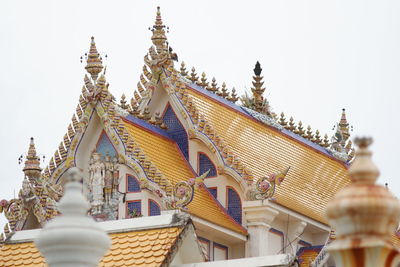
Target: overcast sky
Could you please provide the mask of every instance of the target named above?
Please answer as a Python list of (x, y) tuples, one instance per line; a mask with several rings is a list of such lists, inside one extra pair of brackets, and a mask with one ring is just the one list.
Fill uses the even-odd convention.
[[(119, 99), (122, 93), (131, 97), (138, 81), (143, 64), (143, 57), (151, 44), (149, 26), (153, 25), (157, 5), (161, 6), (163, 20), (170, 28), (169, 43), (188, 67), (195, 66), (200, 73), (204, 71), (210, 79), (213, 75), (220, 84), (224, 81), (242, 93), (251, 86), (253, 68), (257, 60), (261, 62), (266, 88), (266, 95), (274, 111), (278, 113), (282, 112), (323, 133), (332, 134), (332, 126), (339, 121), (342, 107), (346, 108), (350, 124), (354, 126), (353, 135), (368, 135), (374, 138), (374, 159), (381, 171), (380, 184), (388, 182), (392, 191), (400, 197), (398, 166), (400, 162), (399, 122), (400, 20), (400, 2), (395, 0), (291, 1), (280, 0), (268, 1), (69, 1), (50, 1), (2, 1), (0, 9), (0, 88), (1, 92), (0, 161), (0, 199), (9, 199), (18, 194), (23, 178), (22, 165), (18, 165), (18, 156), (27, 152), (30, 136), (35, 137), (37, 151), (48, 159), (53, 155), (64, 135), (78, 101), (83, 83), (84, 66), (79, 59), (89, 48), (90, 36), (95, 36), (99, 51), (108, 54), (107, 77), (112, 93)], [(5, 221), (0, 214), (0, 230)]]

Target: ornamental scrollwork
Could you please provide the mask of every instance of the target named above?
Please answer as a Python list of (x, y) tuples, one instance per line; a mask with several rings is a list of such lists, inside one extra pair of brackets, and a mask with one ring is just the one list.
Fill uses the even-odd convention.
[(262, 177), (258, 179), (257, 180), (253, 187), (248, 191), (247, 196), (249, 200), (259, 200), (272, 199), (275, 193), (276, 187), (276, 185), (281, 185), (281, 184), (284, 180), (290, 168), (290, 166), (283, 171), (277, 174), (272, 174), (267, 177)]

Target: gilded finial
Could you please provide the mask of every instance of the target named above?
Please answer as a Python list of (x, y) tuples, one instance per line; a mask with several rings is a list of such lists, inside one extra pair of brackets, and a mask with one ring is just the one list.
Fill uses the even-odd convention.
[(329, 139), (327, 133), (326, 135), (325, 133), (323, 142), (322, 146), (326, 148), (329, 147), (330, 143), (329, 144)]
[(320, 135), (319, 130), (316, 130), (314, 137), (312, 138), (312, 142), (319, 144), (322, 142)]
[(226, 89), (226, 85), (225, 82), (223, 82), (221, 87), (221, 91), (219, 95), (224, 98), (225, 98), (230, 95), (229, 94), (227, 87)]
[(311, 140), (313, 139), (313, 135), (310, 124), (307, 128), (307, 130), (305, 138), (309, 139), (307, 140)]
[(292, 131), (294, 132), (296, 128), (295, 125), (293, 117), (290, 117), (289, 121), (289, 125), (288, 123), (289, 127), (288, 130)]
[(302, 123), (303, 122), (299, 121), (297, 127), (297, 129), (293, 132), (301, 136), (304, 136), (305, 134), (304, 127), (303, 129)]
[(287, 124), (288, 125), (286, 121), (285, 116), (283, 112), (281, 112), (280, 116), (279, 123), (286, 128)]
[(231, 93), (230, 97), (229, 95), (227, 99), (231, 102), (235, 103), (239, 98), (236, 93), (236, 91), (235, 87), (233, 87)]
[(195, 69), (196, 68), (192, 67), (191, 72), (189, 79), (189, 81), (190, 79), (192, 83), (196, 83), (198, 81), (198, 77), (195, 71)]
[(206, 79), (206, 74), (203, 72), (201, 76), (201, 81), (197, 83), (198, 85), (206, 89), (208, 86), (207, 77)]
[(121, 108), (126, 110), (127, 108), (128, 110), (128, 105), (125, 103), (127, 103), (125, 94), (122, 94), (120, 102), (120, 105), (119, 105)]
[(185, 77), (189, 74), (188, 73), (186, 70), (185, 64), (182, 60), (181, 64), (180, 71), (181, 76)]
[(157, 10), (155, 23), (151, 29), (152, 33), (153, 33), (151, 39), (156, 48), (157, 52), (159, 53), (163, 52), (167, 52), (167, 43), (166, 45), (167, 38), (165, 34), (165, 29), (169, 30), (168, 29), (168, 27), (167, 27), (163, 24), (161, 16), (160, 8), (158, 5)]
[(254, 70), (255, 77), (254, 75), (253, 77), (254, 81), (252, 82), (253, 86), (251, 90), (253, 94), (255, 109), (256, 111), (261, 112), (264, 110), (264, 107), (266, 100), (264, 100), (263, 96), (262, 96), (265, 90), (265, 87), (263, 87), (264, 82), (262, 81), (263, 77), (264, 76), (261, 76), (262, 69), (260, 64), (257, 60)]
[(87, 71), (91, 76), (94, 81), (96, 81), (98, 77), (98, 74), (103, 70), (102, 59), (100, 58), (100, 54), (98, 53), (94, 39), (94, 37), (91, 37), (91, 43), (89, 53), (87, 57), (87, 64), (85, 68)]
[(218, 92), (219, 89), (217, 85), (215, 77), (212, 78), (211, 87), (209, 87), (206, 89), (214, 93)]

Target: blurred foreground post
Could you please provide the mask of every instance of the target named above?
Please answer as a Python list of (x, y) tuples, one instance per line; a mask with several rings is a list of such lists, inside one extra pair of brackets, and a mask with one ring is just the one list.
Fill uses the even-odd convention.
[(45, 257), (47, 262), (50, 267), (97, 266), (100, 260), (110, 247), (111, 243), (107, 234), (97, 225), (93, 219), (87, 216), (89, 205), (82, 194), (82, 175), (80, 170), (74, 167), (69, 170), (67, 175), (68, 179), (65, 186), (65, 193), (59, 204), (59, 208), (62, 214), (47, 223), (43, 229), (35, 242), (40, 251)]
[(333, 228), (336, 229), (336, 240), (330, 244), (328, 248), (329, 252), (334, 258), (337, 267), (348, 267), (353, 266), (362, 267), (397, 266), (400, 262), (399, 251), (391, 244), (391, 239), (394, 234), (399, 222), (400, 216), (400, 203), (385, 187), (375, 184), (379, 174), (379, 170), (372, 161), (371, 156), (372, 154), (367, 147), (372, 143), (372, 138), (356, 138), (355, 141), (359, 148), (356, 152), (355, 158), (348, 172), (351, 182), (348, 186), (341, 190), (328, 205), (327, 212), (328, 219)]

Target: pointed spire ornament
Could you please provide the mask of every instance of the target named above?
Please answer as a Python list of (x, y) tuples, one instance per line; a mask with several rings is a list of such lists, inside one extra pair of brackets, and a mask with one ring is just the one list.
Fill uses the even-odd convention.
[(279, 122), (282, 126), (286, 127), (287, 125), (287, 124), (284, 113), (282, 112), (281, 111)]
[(167, 52), (167, 43), (166, 45), (167, 38), (165, 32), (166, 28), (168, 31), (168, 27), (167, 27), (163, 24), (161, 16), (160, 8), (158, 5), (157, 10), (155, 23), (151, 29), (152, 33), (153, 33), (151, 39), (155, 47), (156, 47), (157, 53), (166, 52)]
[(343, 141), (345, 142), (349, 139), (350, 135), (349, 130), (349, 123), (347, 121), (345, 108), (343, 108), (341, 118), (339, 124), (339, 128), (343, 136)]
[(127, 110), (128, 108), (128, 107), (125, 94), (122, 94), (120, 102), (120, 105), (119, 106), (123, 109)]
[(98, 77), (98, 74), (103, 70), (102, 59), (100, 58), (100, 54), (98, 53), (94, 39), (94, 37), (91, 37), (91, 43), (89, 53), (87, 59), (87, 64), (85, 68), (90, 75), (93, 80), (96, 81)]
[(182, 60), (181, 64), (180, 71), (181, 76), (185, 77), (189, 74), (188, 73), (186, 70), (185, 64)]
[(224, 83), (223, 81), (221, 88), (220, 96), (224, 98), (225, 98), (230, 95), (229, 94), (227, 87), (226, 89), (226, 86), (225, 81)]
[(192, 83), (196, 83), (198, 81), (198, 77), (195, 71), (195, 69), (196, 68), (192, 67), (191, 72), (189, 79)]
[(239, 99), (237, 96), (235, 87), (233, 87), (231, 93), (230, 97), (229, 95), (227, 99), (231, 102), (234, 103)]
[(388, 266), (397, 266), (398, 262), (399, 252), (392, 242), (394, 234), (397, 228), (400, 217), (400, 205), (399, 201), (385, 186), (377, 185), (376, 181), (379, 175), (379, 170), (372, 160), (372, 152), (368, 149), (373, 139), (364, 137), (355, 139), (355, 143), (359, 147), (356, 152), (355, 157), (348, 171), (348, 175), (351, 181), (349, 185), (340, 190), (328, 204), (326, 213), (330, 224), (336, 231), (336, 239), (328, 245), (328, 251), (333, 257), (337, 266), (349, 267), (356, 266), (365, 267)]
[(322, 146), (326, 148), (329, 147), (330, 143), (329, 144), (329, 139), (327, 133), (326, 135), (325, 133), (323, 142)]
[(263, 77), (264, 76), (261, 76), (262, 69), (260, 64), (257, 60), (254, 70), (255, 77), (254, 75), (253, 78), (253, 83), (252, 81), (253, 86), (251, 89), (253, 96), (255, 108), (256, 111), (261, 112), (266, 108), (264, 108), (265, 102), (263, 96), (262, 96), (265, 90), (265, 87), (263, 87), (264, 82), (262, 81)]
[(215, 93), (219, 91), (219, 87), (217, 85), (215, 77), (212, 78), (211, 86), (206, 89), (210, 91), (214, 93)]
[(290, 117), (289, 121), (289, 125), (288, 123), (289, 127), (288, 130), (293, 131), (291, 132), (295, 132), (296, 127), (294, 121), (293, 117)]
[(305, 138), (309, 139), (307, 140), (311, 140), (313, 139), (313, 135), (310, 124), (307, 128), (307, 130)]
[(39, 157), (37, 155), (33, 137), (30, 138), (30, 143), (27, 156), (26, 157), (25, 165), (23, 169), (24, 175), (30, 179), (30, 180), (34, 180), (40, 177), (41, 170)]
[(319, 130), (316, 130), (315, 134), (312, 140), (312, 142), (319, 144), (322, 142), (320, 135)]
[(198, 85), (206, 89), (208, 86), (208, 84), (205, 72), (203, 72), (201, 76), (201, 79), (199, 83), (198, 81)]

